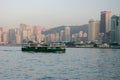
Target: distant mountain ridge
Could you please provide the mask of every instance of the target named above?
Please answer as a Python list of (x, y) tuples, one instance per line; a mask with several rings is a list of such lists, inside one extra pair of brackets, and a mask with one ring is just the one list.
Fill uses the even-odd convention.
[[(88, 24), (83, 24), (85, 25), (81, 25), (69, 26), (71, 29), (71, 34), (78, 33), (80, 31), (82, 31), (88, 33)], [(42, 33), (46, 35), (49, 34), (53, 33), (60, 32), (60, 31), (66, 29), (64, 28), (68, 26), (60, 26), (58, 27), (52, 28), (46, 31), (42, 32)]]

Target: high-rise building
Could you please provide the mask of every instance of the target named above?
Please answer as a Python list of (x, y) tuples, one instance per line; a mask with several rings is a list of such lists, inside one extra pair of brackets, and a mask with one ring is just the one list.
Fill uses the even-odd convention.
[(47, 39), (49, 39), (49, 35), (47, 35), (49, 34), (45, 35), (45, 42), (51, 41)]
[(21, 35), (20, 34), (16, 34), (15, 38), (16, 36), (16, 44), (19, 45), (21, 44)]
[(77, 33), (73, 34), (72, 35), (72, 41), (78, 41), (79, 34)]
[(65, 27), (65, 41), (68, 42), (70, 41), (70, 34), (71, 30), (70, 27)]
[(29, 29), (31, 28), (27, 29), (27, 40), (31, 40), (32, 34), (31, 33), (31, 29)]
[(16, 28), (15, 31), (15, 41), (17, 45), (20, 45), (21, 43), (21, 32), (19, 28)]
[(83, 33), (83, 37), (87, 37), (89, 35), (86, 33), (87, 32)]
[(111, 11), (102, 11), (101, 14), (100, 29), (100, 33), (104, 33), (104, 34), (110, 31), (111, 27)]
[(79, 34), (79, 38), (82, 37), (83, 37), (83, 31), (80, 31)]
[(59, 42), (60, 38), (59, 40), (60, 36), (59, 33), (55, 33), (55, 42)]
[(118, 42), (120, 46), (120, 17), (119, 15), (118, 26)]
[(43, 33), (41, 36), (41, 41), (45, 41), (45, 35)]
[(64, 42), (65, 40), (65, 34), (64, 30), (61, 30), (60, 33), (60, 42)]
[(2, 40), (4, 44), (7, 44), (8, 43), (8, 39), (7, 32), (3, 32), (2, 36)]
[(24, 40), (31, 40), (33, 35), (33, 27), (29, 25), (24, 24), (20, 24), (21, 37), (21, 42)]
[(49, 34), (48, 33), (45, 37), (45, 41), (48, 42), (55, 42), (55, 34), (53, 33)]
[(55, 42), (55, 34), (53, 33), (51, 34), (50, 35), (50, 40), (51, 42)]
[(88, 34), (88, 40), (93, 42), (97, 40), (98, 40), (99, 30), (100, 26), (100, 22), (98, 21), (91, 20), (89, 21)]
[(9, 33), (8, 36), (9, 40), (8, 43), (11, 44), (15, 45), (16, 44), (15, 41), (15, 29), (9, 29)]
[(115, 15), (114, 14), (111, 18), (111, 42), (114, 43), (118, 43), (118, 23), (119, 17)]
[(22, 40), (27, 40), (27, 30), (23, 30), (22, 33)]
[[(26, 33), (27, 25), (26, 24), (20, 24), (20, 32), (21, 32), (21, 44), (24, 39), (26, 38), (26, 35), (27, 33)], [(25, 33), (26, 33), (26, 34)]]
[(2, 37), (3, 29), (4, 28), (0, 27), (0, 45), (2, 41)]
[(39, 42), (43, 41), (42, 40), (41, 27), (39, 26), (35, 26), (34, 28), (34, 32), (35, 40)]
[(21, 31), (26, 30), (27, 29), (27, 25), (25, 24), (20, 24), (20, 27)]

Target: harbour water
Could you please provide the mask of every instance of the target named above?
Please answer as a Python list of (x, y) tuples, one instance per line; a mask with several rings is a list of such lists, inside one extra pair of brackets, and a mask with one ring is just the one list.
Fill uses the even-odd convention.
[(0, 80), (120, 80), (120, 49), (101, 49), (83, 48), (67, 48), (66, 53), (41, 53), (27, 52), (23, 52), (21, 51), (21, 47), (0, 47)]

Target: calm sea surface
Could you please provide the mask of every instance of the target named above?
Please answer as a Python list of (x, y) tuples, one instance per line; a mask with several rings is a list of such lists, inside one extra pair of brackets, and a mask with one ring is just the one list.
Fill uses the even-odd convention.
[(22, 52), (20, 47), (0, 47), (0, 80), (120, 80), (120, 49), (102, 49), (76, 48), (67, 48), (67, 49), (66, 53), (44, 53)]

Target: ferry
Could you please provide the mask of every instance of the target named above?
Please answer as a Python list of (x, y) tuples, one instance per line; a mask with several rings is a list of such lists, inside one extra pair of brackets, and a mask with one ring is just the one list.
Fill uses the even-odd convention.
[(66, 51), (66, 47), (64, 43), (55, 43), (57, 42), (49, 43), (42, 42), (40, 43), (34, 43), (33, 41), (29, 41), (26, 43), (22, 44), (22, 49), (20, 50), (24, 51), (28, 51), (39, 52), (65, 52)]

